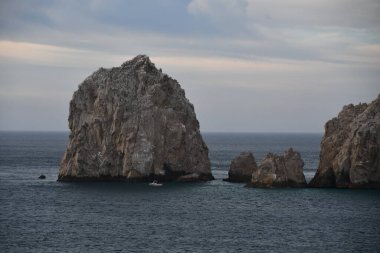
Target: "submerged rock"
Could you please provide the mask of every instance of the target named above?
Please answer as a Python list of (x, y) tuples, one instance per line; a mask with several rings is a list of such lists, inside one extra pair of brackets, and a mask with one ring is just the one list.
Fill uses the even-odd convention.
[(46, 176), (42, 174), (37, 178), (40, 179), (46, 179)]
[(256, 169), (257, 171), (257, 165), (254, 157), (251, 152), (242, 152), (241, 154), (233, 159), (230, 166), (227, 179), (223, 179), (226, 181), (233, 182), (248, 182), (251, 180), (252, 174)]
[(305, 187), (307, 186), (303, 170), (304, 163), (299, 153), (290, 148), (289, 150), (284, 153), (284, 155), (276, 155), (271, 153), (267, 154), (259, 166), (259, 168), (253, 172), (252, 176), (251, 181), (247, 186), (256, 187)]
[(343, 107), (343, 109), (338, 116), (329, 121), (325, 125), (325, 134), (321, 142), (320, 161), (318, 169), (316, 174), (309, 184), (312, 187), (327, 187), (350, 188), (380, 188), (380, 95), (370, 104), (363, 103), (355, 106), (351, 104)]
[(69, 125), (71, 132), (67, 149), (61, 162), (58, 181), (108, 180), (146, 181), (156, 179), (163, 181), (175, 180), (183, 176), (189, 175), (186, 181), (209, 180), (213, 179), (211, 173), (207, 147), (202, 139), (193, 106), (185, 96), (185, 93), (177, 81), (157, 69), (147, 56), (140, 55), (118, 67), (109, 69), (100, 68), (85, 80), (74, 94), (70, 106)]

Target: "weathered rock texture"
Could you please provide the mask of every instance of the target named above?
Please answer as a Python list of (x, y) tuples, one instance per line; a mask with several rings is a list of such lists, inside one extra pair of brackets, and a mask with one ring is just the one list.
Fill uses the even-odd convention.
[(226, 181), (233, 182), (248, 182), (251, 180), (252, 174), (256, 169), (257, 171), (257, 165), (254, 157), (251, 152), (242, 152), (241, 154), (232, 160), (229, 170), (228, 174), (228, 178), (224, 180)]
[(71, 132), (68, 145), (60, 166), (59, 181), (86, 180), (112, 180), (145, 181), (155, 179), (166, 181), (171, 180), (189, 181), (208, 180), (213, 179), (211, 173), (207, 147), (202, 139), (193, 106), (185, 97), (185, 93), (176, 80), (171, 78), (157, 69), (147, 56), (140, 55), (118, 67), (109, 69), (101, 68), (86, 79), (74, 94), (70, 106), (69, 125)]
[(303, 170), (304, 163), (299, 153), (290, 148), (289, 150), (284, 153), (284, 155), (276, 155), (271, 153), (267, 154), (260, 164), (258, 169), (253, 172), (252, 176), (251, 181), (247, 186), (258, 187), (305, 187), (307, 186)]
[(325, 125), (325, 134), (321, 143), (320, 160), (319, 166), (316, 174), (309, 184), (312, 187), (327, 187), (350, 188), (380, 188), (380, 182), (380, 94), (377, 99), (369, 104), (360, 104), (355, 106), (351, 104), (343, 107), (343, 109), (338, 116), (329, 121)]

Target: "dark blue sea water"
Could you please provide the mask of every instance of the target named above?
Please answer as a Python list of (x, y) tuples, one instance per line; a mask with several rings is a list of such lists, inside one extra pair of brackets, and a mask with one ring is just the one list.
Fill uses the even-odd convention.
[[(380, 252), (380, 190), (296, 189), (259, 189), (245, 188), (243, 184), (234, 184), (221, 181), (226, 175), (230, 160), (244, 150), (251, 150), (259, 162), (266, 152), (281, 153), (291, 146), (300, 152), (305, 162), (305, 174), (310, 180), (318, 164), (320, 135), (314, 134), (203, 134), (210, 150), (213, 172), (217, 180), (205, 183), (183, 184), (169, 183), (160, 188), (150, 187), (146, 184), (108, 183), (56, 183), (59, 162), (65, 149), (68, 133), (38, 133), (0, 132), (0, 252)], [(47, 180), (37, 180), (40, 174), (46, 174)]]

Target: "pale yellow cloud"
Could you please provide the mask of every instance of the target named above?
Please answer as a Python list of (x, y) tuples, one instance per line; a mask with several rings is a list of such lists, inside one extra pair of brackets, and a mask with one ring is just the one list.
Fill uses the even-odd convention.
[(57, 61), (57, 57), (61, 56), (65, 57), (65, 55), (82, 53), (82, 51), (74, 49), (70, 49), (56, 46), (40, 44), (30, 43), (24, 42), (6, 41), (2, 40), (0, 43), (0, 56), (22, 60), (35, 60), (42, 61), (48, 63), (53, 61)]
[[(0, 57), (7, 58), (23, 62), (56, 66), (87, 67), (93, 66), (98, 67), (104, 66), (105, 67), (118, 66), (124, 61), (134, 56), (121, 56), (104, 52), (85, 50), (41, 44), (21, 42), (7, 41), (0, 41)], [(186, 52), (181, 56), (155, 56), (151, 57), (152, 61), (158, 66), (180, 69), (188, 69), (192, 71), (218, 71), (239, 73), (253, 71), (257, 71), (270, 72), (275, 71), (288, 72), (297, 71), (302, 64), (298, 61), (275, 59), (245, 59), (229, 57), (195, 56), (189, 56)]]
[(294, 71), (299, 67), (300, 63), (293, 61), (286, 61), (275, 59), (271, 60), (255, 59), (242, 59), (238, 58), (218, 57), (185, 56), (181, 57), (177, 56), (175, 57), (152, 57), (152, 60), (157, 63), (163, 65), (170, 66), (174, 66), (178, 68), (191, 69), (197, 71), (225, 71), (237, 73), (245, 72), (254, 70), (257, 71)]
[(113, 57), (100, 52), (95, 51), (85, 50), (42, 44), (23, 42), (0, 40), (0, 58), (10, 59), (25, 63), (39, 65), (70, 67), (97, 66), (96, 61), (108, 64), (114, 64), (118, 57)]

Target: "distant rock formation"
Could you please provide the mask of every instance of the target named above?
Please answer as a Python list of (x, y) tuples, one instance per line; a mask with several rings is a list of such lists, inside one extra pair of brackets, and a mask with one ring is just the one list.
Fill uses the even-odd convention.
[(69, 125), (71, 132), (67, 149), (61, 162), (58, 181), (112, 180), (145, 181), (156, 179), (163, 181), (169, 181), (173, 180), (190, 181), (209, 180), (213, 179), (211, 173), (207, 147), (202, 139), (193, 106), (185, 96), (185, 93), (177, 81), (157, 69), (147, 56), (140, 55), (118, 67), (109, 69), (101, 68), (85, 79), (73, 96), (70, 106)]
[(257, 165), (254, 157), (251, 152), (242, 152), (241, 154), (233, 159), (230, 166), (227, 179), (223, 179), (226, 181), (233, 182), (248, 182), (251, 180), (252, 174), (256, 169), (257, 171)]
[(325, 125), (325, 134), (321, 143), (320, 160), (319, 166), (316, 174), (309, 184), (312, 187), (327, 187), (350, 188), (380, 188), (380, 95), (371, 104), (360, 104), (355, 106), (351, 104), (343, 107), (343, 109), (338, 116), (329, 121)]
[(252, 176), (251, 181), (247, 186), (256, 187), (306, 187), (307, 185), (303, 171), (304, 163), (299, 153), (290, 148), (289, 150), (284, 153), (284, 155), (276, 155), (271, 153), (267, 154), (259, 166), (259, 168), (253, 172)]

